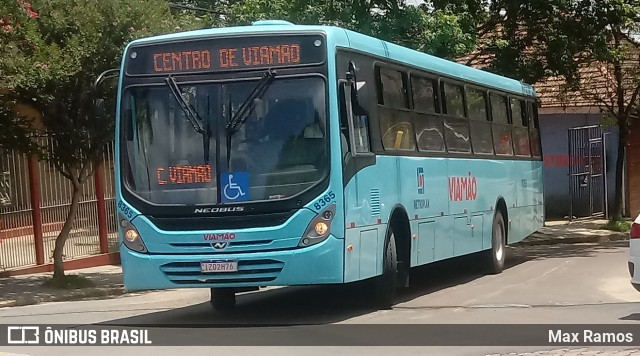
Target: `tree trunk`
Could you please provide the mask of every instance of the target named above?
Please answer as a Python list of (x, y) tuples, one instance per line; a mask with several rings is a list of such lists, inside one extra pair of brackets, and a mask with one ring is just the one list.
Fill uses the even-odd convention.
[(611, 218), (614, 220), (621, 220), (623, 215), (623, 195), (622, 191), (623, 185), (623, 177), (626, 153), (627, 138), (628, 136), (627, 121), (626, 117), (618, 118), (619, 137), (615, 176), (615, 191), (614, 202), (611, 213)]
[(65, 274), (64, 272), (63, 255), (63, 251), (66, 241), (73, 226), (78, 209), (82, 184), (75, 182), (73, 182), (72, 200), (62, 229), (56, 239), (55, 243), (55, 247), (53, 255), (54, 259), (54, 272), (53, 279), (64, 278)]

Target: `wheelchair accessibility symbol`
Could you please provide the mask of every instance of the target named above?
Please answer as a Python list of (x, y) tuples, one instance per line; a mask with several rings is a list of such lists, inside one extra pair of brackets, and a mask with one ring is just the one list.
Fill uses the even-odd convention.
[(248, 173), (244, 172), (236, 172), (232, 173), (221, 173), (221, 186), (223, 187), (222, 198), (222, 202), (238, 202), (247, 201), (249, 198), (249, 186)]

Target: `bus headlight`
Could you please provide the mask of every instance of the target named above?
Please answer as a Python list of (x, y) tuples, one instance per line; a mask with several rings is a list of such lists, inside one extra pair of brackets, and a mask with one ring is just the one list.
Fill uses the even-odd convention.
[(299, 246), (304, 247), (310, 246), (324, 241), (330, 234), (330, 229), (331, 223), (335, 215), (336, 208), (336, 204), (334, 203), (318, 214), (311, 222), (307, 228), (304, 235), (300, 241)]
[(123, 233), (123, 243), (130, 249), (138, 252), (145, 253), (148, 251), (137, 230), (128, 220), (122, 219), (120, 223)]

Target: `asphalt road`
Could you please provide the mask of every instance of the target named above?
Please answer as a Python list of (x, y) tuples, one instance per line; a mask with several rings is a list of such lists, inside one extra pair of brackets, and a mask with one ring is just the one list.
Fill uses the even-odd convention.
[[(279, 325), (277, 337), (299, 337), (295, 331), (310, 325), (343, 324), (628, 324), (640, 326), (640, 294), (630, 287), (626, 260), (627, 254), (626, 241), (598, 244), (555, 245), (510, 248), (506, 271), (499, 275), (483, 275), (477, 271), (473, 256), (448, 261), (417, 270), (412, 276), (412, 287), (401, 291), (393, 310), (372, 310), (363, 302), (367, 296), (359, 284), (339, 287), (303, 287), (270, 289), (239, 296), (236, 310), (223, 314), (213, 312), (209, 306), (207, 290), (177, 290), (131, 295), (111, 300), (55, 303), (0, 309), (0, 324), (46, 323), (67, 324), (99, 323), (109, 325), (153, 325), (174, 335), (196, 338), (200, 335), (225, 337), (213, 327), (244, 326), (253, 333), (268, 334), (272, 330), (254, 325), (261, 324)], [(292, 347), (168, 347), (146, 346), (142, 347), (51, 347), (47, 348), (11, 347), (0, 350), (24, 355), (72, 355), (90, 353), (94, 355), (172, 355), (178, 354), (201, 355), (292, 355), (349, 354), (386, 355), (399, 352), (397, 347), (355, 347), (335, 346), (296, 348)], [(518, 346), (498, 347), (402, 347), (407, 354), (479, 355), (529, 352), (535, 355), (567, 354), (564, 347), (548, 345), (529, 347)], [(588, 354), (621, 355), (633, 354), (633, 348), (622, 353), (623, 348), (579, 347), (569, 354)], [(349, 340), (350, 335), (342, 335), (342, 341)]]

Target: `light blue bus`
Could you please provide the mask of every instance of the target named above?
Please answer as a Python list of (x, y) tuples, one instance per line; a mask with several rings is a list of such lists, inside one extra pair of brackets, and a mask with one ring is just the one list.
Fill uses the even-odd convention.
[(192, 31), (137, 40), (127, 46), (120, 71), (117, 116), (117, 205), (125, 288), (129, 289), (210, 288), (213, 308), (222, 309), (234, 307), (236, 293), (268, 286), (339, 284), (365, 280), (373, 304), (386, 309), (393, 304), (396, 288), (408, 285), (410, 268), (480, 251), (488, 272), (499, 273), (504, 268), (505, 245), (522, 240), (543, 225), (543, 175), (535, 91), (528, 84), (457, 64), (341, 28), (320, 26), (301, 26), (275, 20), (257, 22), (250, 26)]

